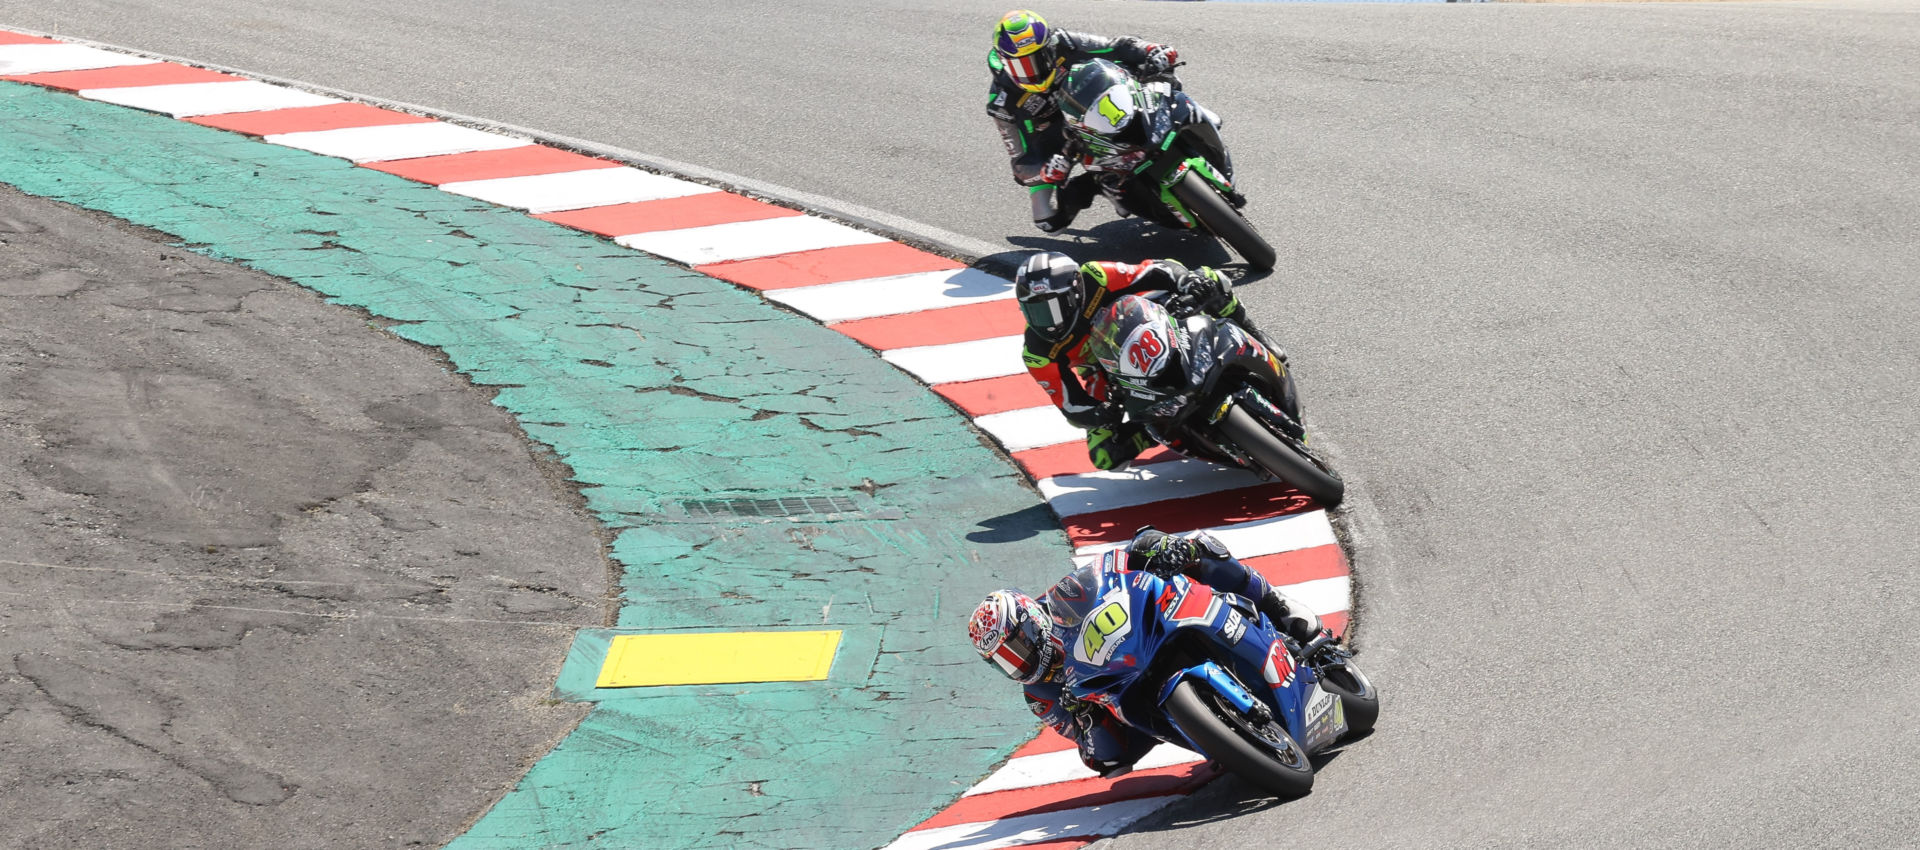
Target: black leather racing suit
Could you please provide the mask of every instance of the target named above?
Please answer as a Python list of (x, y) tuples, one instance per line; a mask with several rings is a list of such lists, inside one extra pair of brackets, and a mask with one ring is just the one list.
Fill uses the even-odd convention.
[[(987, 108), (1005, 143), (1016, 182), (1039, 194), (1049, 187), (1040, 180), (1041, 169), (1052, 157), (1063, 152), (1069, 135), (1051, 91), (1035, 93), (1021, 88), (1004, 69), (998, 52), (989, 50), (992, 79)], [(1144, 78), (1165, 70), (1149, 60), (1147, 48), (1151, 43), (1133, 36), (1111, 39), (1096, 35), (1056, 30), (1060, 43), (1053, 85), (1058, 86), (1072, 66), (1095, 59), (1107, 59)], [(1084, 209), (1099, 191), (1091, 176), (1082, 174), (1061, 189), (1060, 208)], [(1042, 220), (1047, 199), (1043, 197), (1035, 201), (1035, 220)]]

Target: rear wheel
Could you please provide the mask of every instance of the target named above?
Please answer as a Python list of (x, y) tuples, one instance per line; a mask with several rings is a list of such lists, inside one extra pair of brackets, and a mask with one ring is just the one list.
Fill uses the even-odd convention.
[(1346, 721), (1351, 735), (1362, 735), (1371, 731), (1376, 723), (1380, 708), (1380, 698), (1378, 692), (1364, 674), (1349, 664), (1343, 663), (1315, 669), (1319, 675), (1321, 687), (1341, 698)]
[(1308, 794), (1314, 778), (1313, 768), (1305, 750), (1284, 729), (1276, 719), (1263, 723), (1245, 715), (1210, 688), (1202, 688), (1189, 679), (1177, 685), (1165, 704), (1166, 713), (1206, 756), (1221, 763), (1232, 772), (1282, 799), (1290, 799)]
[(1171, 189), (1172, 193), (1205, 228), (1224, 241), (1245, 259), (1251, 267), (1261, 271), (1272, 271), (1277, 258), (1276, 250), (1252, 228), (1251, 224), (1199, 175), (1190, 170)]
[(1236, 403), (1218, 424), (1221, 434), (1253, 458), (1264, 469), (1328, 508), (1336, 507), (1344, 498), (1344, 482), (1316, 457), (1301, 455)]

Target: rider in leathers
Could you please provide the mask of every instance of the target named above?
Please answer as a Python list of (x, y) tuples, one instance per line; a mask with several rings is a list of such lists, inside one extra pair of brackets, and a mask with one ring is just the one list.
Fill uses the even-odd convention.
[(1239, 324), (1283, 360), (1286, 354), (1264, 339), (1233, 292), (1230, 282), (1219, 271), (1206, 267), (1193, 271), (1171, 259), (1149, 260), (1141, 263), (1091, 262), (1078, 266), (1064, 253), (1044, 252), (1031, 255), (1015, 275), (1015, 295), (1027, 322), (1022, 356), (1030, 374), (1071, 423), (1087, 431), (1088, 455), (1096, 468), (1109, 471), (1128, 462), (1153, 445), (1141, 424), (1125, 421), (1118, 406), (1109, 402), (1104, 379), (1097, 370), (1089, 370), (1086, 383), (1077, 369), (1091, 365), (1086, 351), (1094, 316), (1122, 295), (1139, 294), (1167, 305), (1179, 316), (1198, 311)]
[(1111, 60), (1144, 79), (1170, 70), (1179, 57), (1176, 50), (1133, 37), (1112, 38), (1053, 29), (1034, 12), (1018, 10), (1005, 14), (995, 29), (995, 48), (988, 57), (992, 80), (987, 109), (1005, 142), (1015, 180), (1032, 193), (1034, 221), (1039, 230), (1050, 232), (1066, 227), (1100, 192), (1093, 175), (1084, 173), (1068, 181), (1069, 164), (1062, 154), (1069, 136), (1052, 93), (1071, 66), (1094, 59)]
[[(1083, 592), (1071, 574), (1037, 601), (1016, 590), (995, 591), (976, 609), (968, 629), (981, 656), (1023, 684), (1028, 708), (1063, 736), (1076, 743), (1083, 763), (1105, 778), (1127, 773), (1159, 741), (1125, 724), (1102, 706), (1076, 700), (1066, 692), (1059, 675), (1065, 654), (1059, 627), (1053, 626), (1048, 608), (1055, 597)], [(1234, 593), (1254, 600), (1259, 611), (1302, 646), (1324, 633), (1319, 617), (1302, 603), (1287, 596), (1229, 554), (1219, 540), (1204, 532), (1170, 536), (1150, 527), (1140, 531), (1126, 549), (1108, 553), (1098, 568), (1148, 571), (1164, 578), (1178, 573), (1223, 592)]]

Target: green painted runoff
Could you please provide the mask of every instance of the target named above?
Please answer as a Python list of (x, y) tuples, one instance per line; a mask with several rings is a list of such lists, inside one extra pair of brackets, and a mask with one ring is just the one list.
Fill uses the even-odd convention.
[[(166, 232), (190, 250), (248, 265), (396, 323), (388, 331), (437, 349), (570, 465), (592, 512), (614, 532), (623, 604), (613, 629), (582, 631), (559, 674), (556, 697), (596, 701), (584, 722), (451, 846), (465, 850), (532, 847), (853, 847), (882, 845), (975, 782), (1035, 728), (1013, 688), (971, 653), (964, 620), (979, 596), (1001, 585), (1044, 586), (1066, 568), (1067, 543), (1037, 499), (949, 406), (863, 348), (738, 288), (571, 230), (334, 159), (30, 86), (0, 82), (0, 182)], [(845, 629), (828, 681), (596, 691), (592, 681), (611, 635), (643, 630)], [(811, 523), (689, 513), (687, 499), (847, 496), (862, 509)]]

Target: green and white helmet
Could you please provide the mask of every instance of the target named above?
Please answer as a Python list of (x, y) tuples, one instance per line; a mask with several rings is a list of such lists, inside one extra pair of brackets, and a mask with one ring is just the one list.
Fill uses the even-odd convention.
[(1078, 130), (1102, 136), (1115, 136), (1132, 126), (1140, 109), (1140, 88), (1138, 82), (1116, 63), (1102, 59), (1074, 65), (1069, 71), (1059, 90), (1059, 104), (1068, 123)]

